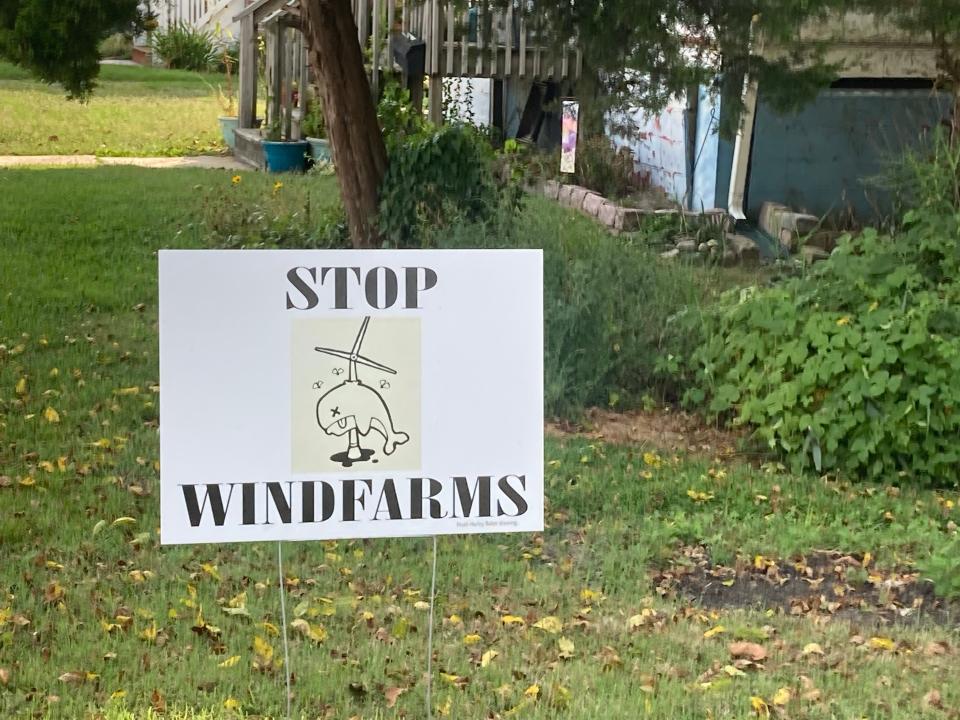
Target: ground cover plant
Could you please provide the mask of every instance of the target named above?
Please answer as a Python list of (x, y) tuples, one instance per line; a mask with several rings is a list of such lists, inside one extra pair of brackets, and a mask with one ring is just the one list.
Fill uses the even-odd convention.
[(87, 103), (67, 101), (62, 88), (36, 81), (24, 70), (0, 61), (0, 155), (44, 155), (75, 154), (165, 156), (224, 152), (217, 120), (219, 109), (215, 88), (223, 83), (223, 76), (155, 68), (105, 65), (101, 69), (97, 90)]
[[(613, 446), (594, 438), (552, 433), (546, 448), (547, 529), (538, 535), (441, 538), (435, 646), (434, 715), (455, 718), (949, 717), (960, 705), (960, 692), (949, 676), (957, 661), (956, 606), (936, 599), (926, 577), (948, 586), (936, 569), (955, 557), (959, 495), (891, 485), (852, 484), (794, 476), (773, 465), (757, 469), (738, 462), (732, 442), (689, 447)], [(282, 717), (284, 698), (275, 544), (160, 548), (158, 534), (158, 431), (156, 249), (216, 245), (204, 220), (205, 188), (219, 186), (255, 201), (329, 179), (273, 177), (212, 171), (101, 169), (0, 171), (0, 253), (0, 547), (0, 716), (76, 719)], [(295, 718), (422, 718), (429, 570), (428, 540), (412, 539), (289, 544), (284, 545)], [(776, 593), (792, 586), (797, 602)]]
[(956, 446), (960, 423), (960, 318), (956, 308), (960, 295), (960, 194), (957, 190), (960, 150), (942, 142), (933, 158), (913, 164), (915, 194), (914, 206), (890, 235), (871, 229), (842, 240), (829, 259), (802, 276), (769, 287), (733, 291), (707, 318), (707, 340), (692, 358), (698, 383), (686, 396), (694, 405), (707, 401), (710, 412), (726, 415), (754, 429), (774, 453), (785, 455), (796, 469), (832, 470), (850, 477), (956, 487), (960, 482), (960, 449)]

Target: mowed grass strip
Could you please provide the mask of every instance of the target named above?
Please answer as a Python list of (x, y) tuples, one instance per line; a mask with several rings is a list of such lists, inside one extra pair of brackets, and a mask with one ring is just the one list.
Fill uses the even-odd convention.
[(217, 99), (216, 87), (225, 85), (224, 76), (158, 68), (102, 65), (97, 87), (87, 103), (67, 100), (62, 87), (40, 83), (22, 69), (0, 61), (0, 155), (37, 155), (92, 154), (107, 156), (176, 156), (225, 152), (217, 119), (224, 112)]
[[(251, 201), (274, 192), (274, 178), (248, 173), (234, 186), (228, 172), (104, 168), (89, 170), (0, 170), (0, 286), (0, 541), (0, 717), (200, 719), (283, 716), (284, 693), (275, 543), (160, 548), (158, 533), (159, 476), (156, 251), (160, 247), (205, 247), (208, 191), (246, 193)], [(849, 485), (757, 470), (724, 458), (680, 458), (653, 448), (609, 446), (578, 437), (550, 438), (546, 450), (547, 531), (539, 534), (440, 538), (434, 681), (434, 714), (452, 718), (678, 718), (784, 716), (794, 718), (935, 717), (960, 703), (960, 693), (949, 672), (957, 663), (956, 639), (948, 625), (850, 623), (820, 612), (795, 617), (776, 609), (714, 611), (662, 590), (655, 571), (683, 566), (685, 548), (704, 545), (719, 562), (752, 564), (756, 556), (787, 558), (822, 548), (873, 556), (869, 567), (887, 578), (894, 569), (925, 562), (952, 541), (957, 498), (930, 491)], [(430, 572), (429, 539), (287, 543), (284, 552), (295, 718), (422, 718)], [(332, 178), (285, 178), (281, 191), (335, 197)]]

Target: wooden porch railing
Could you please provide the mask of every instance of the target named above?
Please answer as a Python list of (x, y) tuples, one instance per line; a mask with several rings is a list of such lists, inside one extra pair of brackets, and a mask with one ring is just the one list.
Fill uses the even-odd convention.
[(451, 3), (440, 0), (351, 0), (361, 46), (370, 45), (374, 69), (390, 65), (390, 33), (396, 29), (426, 42), (426, 74), (431, 76), (520, 77), (557, 80), (580, 77), (583, 56), (573, 42), (558, 43), (522, 15), (520, 2), (510, 5), (505, 11), (493, 10), (477, 3), (459, 10)]

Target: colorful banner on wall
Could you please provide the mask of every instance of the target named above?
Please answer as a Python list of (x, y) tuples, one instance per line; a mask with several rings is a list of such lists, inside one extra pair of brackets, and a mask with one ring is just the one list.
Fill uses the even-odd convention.
[(161, 541), (166, 544), (535, 531), (543, 528), (542, 256), (540, 251), (173, 251), (160, 252), (161, 482)]
[(576, 148), (577, 144), (578, 128), (579, 102), (572, 100), (563, 100), (562, 105), (562, 125), (561, 129), (562, 137), (560, 173), (575, 173)]

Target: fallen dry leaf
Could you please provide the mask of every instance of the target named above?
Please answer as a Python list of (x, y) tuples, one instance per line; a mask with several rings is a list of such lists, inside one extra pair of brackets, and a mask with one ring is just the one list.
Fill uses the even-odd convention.
[(729, 644), (729, 653), (735, 658), (746, 658), (755, 662), (759, 662), (763, 660), (767, 657), (767, 652), (764, 647), (756, 643), (742, 641)]
[(534, 626), (532, 627), (543, 630), (552, 634), (556, 634), (562, 631), (563, 625), (559, 618), (552, 616), (547, 616), (532, 625)]
[(389, 687), (384, 692), (387, 708), (393, 708), (398, 699), (406, 690), (406, 688), (398, 687)]
[(942, 698), (940, 693), (937, 689), (933, 689), (924, 695), (923, 700), (923, 707), (929, 708), (942, 709), (943, 707)]

